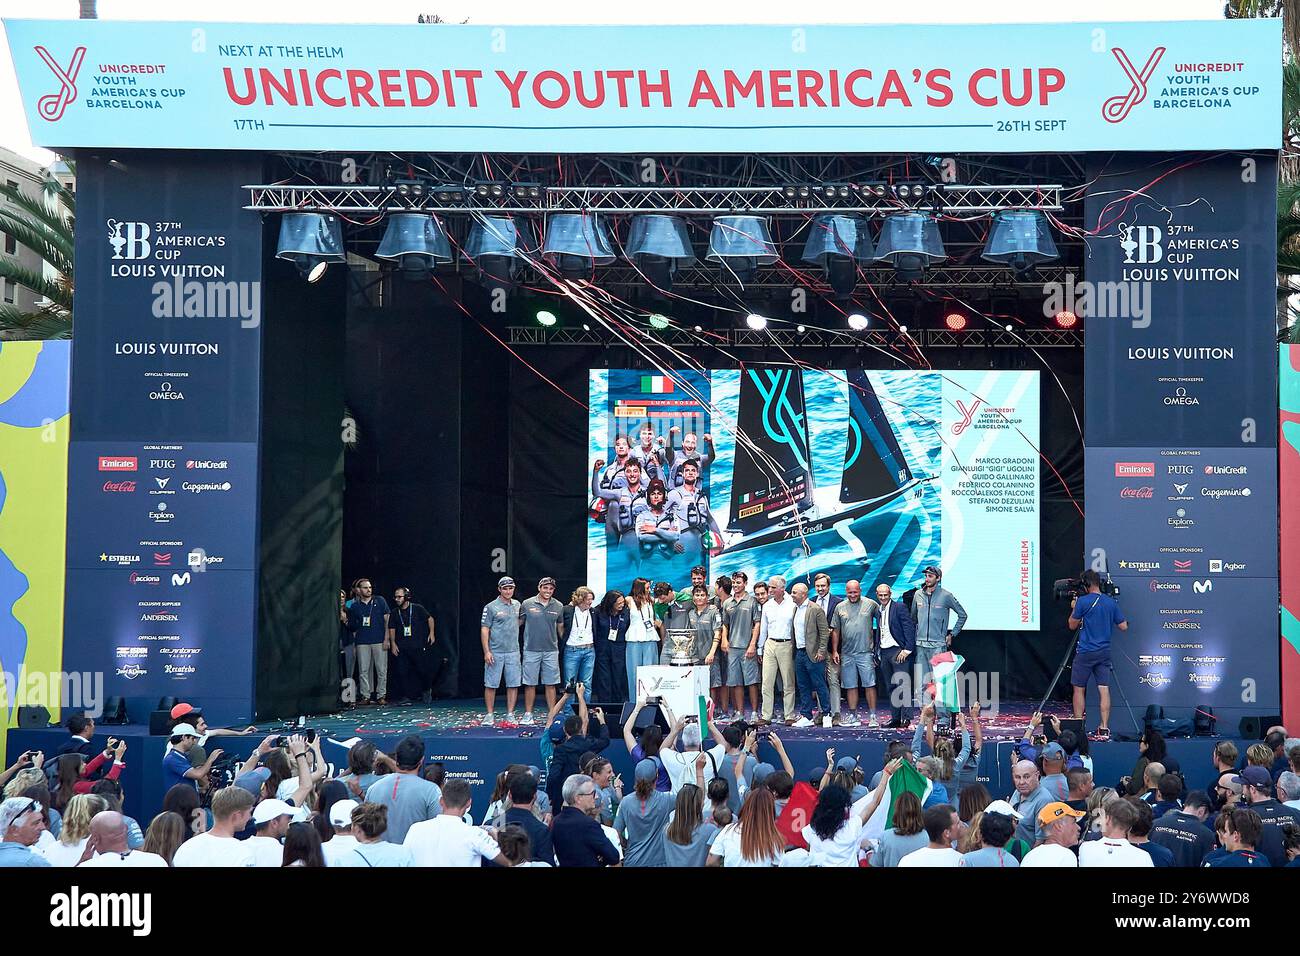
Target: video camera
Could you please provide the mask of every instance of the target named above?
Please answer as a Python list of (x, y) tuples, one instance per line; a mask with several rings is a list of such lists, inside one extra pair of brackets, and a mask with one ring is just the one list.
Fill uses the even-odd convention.
[[(1088, 590), (1081, 577), (1061, 579), (1054, 580), (1053, 591), (1055, 600), (1060, 601), (1073, 600), (1086, 594)], [(1120, 588), (1110, 578), (1108, 574), (1099, 574), (1099, 584), (1101, 593), (1114, 597), (1120, 595)]]

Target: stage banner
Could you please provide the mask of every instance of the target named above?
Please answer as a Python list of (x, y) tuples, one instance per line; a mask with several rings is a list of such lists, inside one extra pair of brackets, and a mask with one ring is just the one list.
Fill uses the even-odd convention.
[(32, 138), (40, 145), (211, 149), (625, 152), (634, 151), (822, 152), (1037, 152), (1281, 148), (1281, 21), (1247, 20), (1189, 22), (917, 25), (661, 26), (321, 25), (5, 20)]
[(0, 341), (0, 610), (0, 666), (3, 670), (3, 706), (0, 710), (0, 767), (9, 765), (5, 757), (6, 730), (16, 725), (16, 708), (25, 705), (41, 705), (53, 710), (72, 696), (83, 701), (96, 696), (93, 675), (64, 680), (61, 671), (68, 424), (69, 341)]
[(240, 186), (261, 169), (254, 157), (191, 154), (183, 164), (163, 155), (126, 154), (110, 162), (89, 156), (79, 164), (76, 263), (78, 303), (72, 382), (73, 430), (68, 469), (67, 591), (63, 657), (68, 666), (104, 672), (106, 694), (146, 699), (145, 711), (166, 695), (197, 697), (218, 720), (251, 717), (254, 673), (261, 299), (261, 227), (241, 210)]
[(637, 575), (685, 587), (693, 566), (705, 565), (710, 578), (744, 569), (751, 583), (781, 574), (791, 584), (825, 571), (840, 594), (847, 579), (860, 579), (865, 593), (886, 582), (900, 595), (919, 584), (927, 564), (944, 568), (944, 586), (957, 595), (976, 629), (1037, 630), (1039, 623), (1039, 376), (1037, 372), (808, 370), (753, 365), (743, 370), (681, 371), (594, 370), (590, 373), (588, 583), (599, 594), (607, 587), (625, 591)]
[(1300, 345), (1283, 345), (1280, 350), (1279, 373), (1280, 414), (1279, 429), (1280, 514), (1281, 608), (1281, 645), (1283, 722), (1291, 726), (1300, 726)]
[(1136, 705), (1153, 702), (1184, 709), (1207, 703), (1223, 716), (1277, 709), (1281, 684), (1272, 633), (1276, 625), (1278, 583), (1275, 292), (1275, 159), (1270, 156), (1232, 155), (1178, 160), (1162, 157), (1135, 169), (1132, 157), (1092, 167), (1084, 224), (1093, 233), (1084, 281), (1077, 285), (1088, 327), (1085, 358), (1086, 434), (1086, 517), (1084, 565), (1111, 572), (1130, 628), (1113, 639), (1114, 681)]

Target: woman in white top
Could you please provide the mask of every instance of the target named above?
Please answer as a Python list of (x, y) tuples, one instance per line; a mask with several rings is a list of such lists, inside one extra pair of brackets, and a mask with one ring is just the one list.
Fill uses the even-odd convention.
[[(808, 844), (809, 852), (808, 865), (818, 867), (856, 867), (858, 863), (858, 852), (866, 822), (876, 810), (887, 790), (889, 778), (902, 762), (900, 757), (885, 766), (879, 784), (875, 790), (854, 803), (848, 790), (840, 786), (830, 784), (821, 790), (809, 824), (800, 833)], [(832, 762), (833, 754), (828, 754), (828, 762)]]
[(774, 795), (765, 787), (757, 787), (750, 792), (740, 810), (738, 821), (722, 830), (715, 838), (705, 864), (711, 867), (780, 867), (784, 856), (785, 840), (776, 827)]
[(572, 594), (570, 604), (564, 610), (563, 621), (566, 638), (563, 647), (563, 677), (566, 685), (576, 681), (583, 686), (585, 699), (590, 703), (595, 663), (593, 607), (594, 591), (581, 585)]
[(634, 581), (630, 590), (628, 604), (631, 615), (631, 622), (628, 628), (625, 652), (625, 664), (629, 697), (637, 697), (636, 671), (639, 666), (657, 664), (662, 636), (660, 623), (655, 612), (654, 603), (649, 589), (650, 581), (640, 576)]
[(81, 861), (90, 833), (90, 824), (93, 817), (108, 808), (107, 802), (101, 797), (89, 794), (76, 794), (68, 801), (63, 816), (63, 823), (58, 840), (43, 847), (38, 847), (38, 851), (52, 867), (74, 867)]

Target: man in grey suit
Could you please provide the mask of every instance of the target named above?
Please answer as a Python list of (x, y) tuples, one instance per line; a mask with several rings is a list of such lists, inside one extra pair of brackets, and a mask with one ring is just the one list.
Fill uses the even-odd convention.
[(829, 705), (829, 692), (826, 679), (826, 661), (829, 655), (830, 630), (826, 615), (816, 603), (808, 600), (808, 586), (800, 582), (792, 587), (790, 593), (795, 605), (793, 627), (795, 643), (795, 661), (796, 681), (799, 697), (800, 719), (788, 721), (797, 729), (815, 726), (813, 702), (812, 697), (814, 692), (818, 695), (819, 711), (825, 712)]
[[(832, 621), (837, 608), (844, 598), (831, 593), (831, 580), (829, 575), (824, 572), (818, 572), (814, 577), (813, 584), (815, 594), (809, 598), (825, 613), (828, 623)], [(823, 711), (828, 707), (836, 725), (840, 722), (841, 673), (839, 664), (832, 654), (828, 653), (826, 658), (825, 673), (829, 694), (829, 704), (823, 701)]]

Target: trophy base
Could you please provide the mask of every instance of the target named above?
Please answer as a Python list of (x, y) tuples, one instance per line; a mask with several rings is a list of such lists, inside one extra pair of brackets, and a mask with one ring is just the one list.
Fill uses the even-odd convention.
[(670, 666), (679, 667), (690, 667), (697, 666), (700, 662), (692, 658), (672, 656), (669, 662)]

